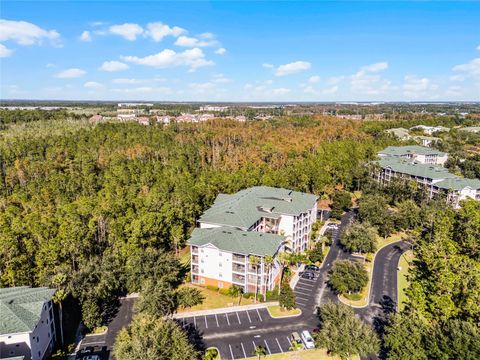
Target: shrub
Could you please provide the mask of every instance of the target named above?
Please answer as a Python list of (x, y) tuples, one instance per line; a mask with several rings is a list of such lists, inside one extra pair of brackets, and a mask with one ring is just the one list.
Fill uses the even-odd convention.
[(219, 289), (219, 288), (215, 286), (209, 285), (207, 285), (206, 288), (213, 291), (217, 291), (218, 293)]
[(230, 295), (229, 290), (228, 288), (221, 288), (220, 290), (219, 288), (219, 293), (223, 295), (229, 296)]
[(249, 299), (253, 297), (254, 297), (254, 293), (247, 292), (243, 294), (243, 297), (247, 299)]

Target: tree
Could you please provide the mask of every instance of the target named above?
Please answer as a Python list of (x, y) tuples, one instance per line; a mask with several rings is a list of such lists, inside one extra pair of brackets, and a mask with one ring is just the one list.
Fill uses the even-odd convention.
[(396, 204), (397, 212), (395, 218), (395, 225), (398, 229), (407, 230), (412, 230), (419, 225), (420, 217), (420, 209), (413, 200), (407, 199)]
[(377, 238), (378, 234), (376, 229), (367, 222), (364, 223), (354, 222), (347, 227), (344, 231), (340, 238), (340, 243), (350, 252), (373, 253), (376, 251), (377, 245)]
[(255, 294), (254, 299), (255, 303), (257, 302), (258, 286), (259, 278), (258, 274), (259, 266), (261, 262), (260, 258), (256, 256), (252, 255), (250, 256), (249, 257), (249, 262), (255, 270), (256, 274), (255, 281)]
[(329, 353), (338, 355), (344, 358), (348, 358), (353, 355), (360, 354), (358, 355), (365, 356), (371, 353), (378, 353), (380, 346), (380, 342), (374, 330), (368, 325), (355, 317), (353, 310), (349, 307), (343, 304), (328, 303), (320, 307), (319, 314), (320, 324), (320, 331), (314, 334), (315, 343), (318, 348), (326, 348)]
[(357, 261), (345, 260), (338, 260), (333, 263), (328, 282), (336, 291), (342, 294), (358, 292), (368, 284), (368, 274), (363, 265)]
[(359, 201), (359, 219), (363, 222), (368, 222), (372, 225), (378, 228), (380, 235), (384, 237), (388, 236), (394, 229), (393, 217), (390, 211), (385, 197), (379, 194), (365, 194)]
[(219, 354), (218, 355), (218, 350), (215, 348), (208, 348), (202, 358), (202, 360), (215, 360), (217, 359)]
[(284, 281), (281, 286), (280, 290), (279, 301), (280, 306), (288, 310), (295, 308), (295, 301), (296, 303), (295, 295), (288, 282)]
[(266, 355), (266, 350), (263, 346), (259, 345), (257, 346), (256, 346), (252, 354), (253, 356), (257, 356), (257, 358), (258, 360), (262, 357), (261, 356), (265, 357)]
[(342, 191), (338, 191), (333, 194), (332, 199), (331, 209), (330, 216), (333, 218), (340, 219), (341, 215), (346, 211), (352, 206), (352, 201), (351, 196), (348, 192)]
[(203, 303), (205, 298), (202, 292), (198, 289), (190, 287), (182, 287), (176, 290), (176, 296), (177, 306), (180, 306), (184, 308), (188, 308)]
[(173, 314), (178, 307), (175, 291), (172, 287), (167, 284), (153, 280), (145, 280), (139, 297), (135, 304), (135, 311), (138, 313), (145, 313), (153, 316), (160, 317)]
[(123, 328), (118, 334), (113, 347), (113, 353), (116, 359), (121, 360), (158, 360), (162, 359), (181, 360), (196, 360), (198, 355), (194, 348), (189, 342), (187, 336), (179, 326), (174, 321), (144, 314), (135, 315), (131, 323), (127, 328)]
[(228, 293), (232, 298), (238, 297), (238, 303), (240, 306), (240, 302), (242, 297), (243, 292), (243, 288), (239, 286), (235, 285), (233, 285), (228, 288)]
[[(274, 259), (272, 256), (268, 255), (267, 254), (264, 258), (264, 262), (266, 270), (266, 274), (267, 282), (267, 284), (270, 278), (270, 272), (272, 267), (274, 263)], [(265, 283), (265, 290), (263, 296), (264, 294), (264, 301), (266, 301), (266, 297), (267, 287)]]
[(324, 245), (324, 241), (322, 241), (323, 239), (319, 240), (321, 241), (316, 242), (314, 246), (311, 250), (307, 252), (308, 260), (313, 263), (320, 263), (323, 261), (324, 257), (323, 249)]

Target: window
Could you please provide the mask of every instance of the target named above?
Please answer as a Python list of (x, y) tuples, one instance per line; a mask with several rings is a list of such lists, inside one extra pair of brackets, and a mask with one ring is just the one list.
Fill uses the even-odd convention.
[(220, 257), (223, 256), (222, 252), (219, 252), (219, 255)]
[(220, 267), (222, 267), (222, 263), (220, 261), (219, 266)]
[(204, 269), (202, 267), (201, 272), (202, 273), (204, 273)]
[(218, 284), (218, 288), (223, 288), (223, 282), (219, 281)]
[(200, 279), (200, 284), (205, 284), (205, 279), (203, 278)]
[(222, 278), (222, 273), (219, 273), (219, 277)]

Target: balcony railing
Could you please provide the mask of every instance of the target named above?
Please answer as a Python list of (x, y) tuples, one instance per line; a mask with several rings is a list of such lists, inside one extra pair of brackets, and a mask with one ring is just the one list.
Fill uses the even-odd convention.
[(232, 259), (232, 261), (244, 263), (245, 261), (245, 256), (241, 255), (233, 254)]
[(245, 273), (245, 266), (237, 264), (232, 264), (232, 271), (236, 272)]
[(192, 263), (197, 264), (198, 264), (199, 260), (199, 259), (198, 255), (192, 255)]
[(232, 274), (232, 282), (237, 283), (244, 284), (245, 282), (245, 276), (236, 274)]
[(198, 254), (198, 247), (192, 246), (191, 249), (192, 254)]
[(192, 265), (192, 273), (194, 273), (198, 274), (199, 272), (199, 266), (195, 265)]

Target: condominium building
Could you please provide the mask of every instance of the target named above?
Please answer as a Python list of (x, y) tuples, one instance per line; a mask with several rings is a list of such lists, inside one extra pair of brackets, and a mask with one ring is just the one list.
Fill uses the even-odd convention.
[(52, 300), (55, 290), (43, 287), (38, 288), (22, 287), (15, 287), (11, 288), (0, 288), (0, 358), (22, 357), (26, 360), (44, 360), (51, 352), (54, 345), (56, 333)]
[[(406, 157), (388, 156), (381, 156), (378, 164), (380, 169), (375, 174), (377, 181), (387, 186), (394, 178), (408, 180), (412, 180), (423, 186), (427, 192), (430, 199), (442, 194), (449, 203), (456, 207), (460, 207), (460, 201), (470, 198), (476, 200), (480, 200), (480, 180), (463, 178), (449, 172), (446, 168), (426, 162), (420, 162), (416, 159)], [(387, 152), (383, 151), (381, 153), (385, 154)]]
[(188, 242), (191, 249), (191, 279), (193, 283), (209, 285), (225, 288), (234, 284), (241, 287), (247, 292), (258, 291), (262, 293), (273, 288), (279, 282), (280, 270), (278, 255), (284, 251), (300, 252), (307, 249), (312, 224), (316, 221), (317, 205), (317, 196), (280, 188), (260, 186), (246, 189), (231, 195), (219, 194), (214, 203), (198, 220), (198, 227), (193, 232)]
[(437, 150), (432, 148), (424, 147), (416, 145), (409, 146), (390, 146), (379, 152), (378, 155), (381, 158), (401, 158), (415, 161), (422, 164), (429, 164), (444, 165), (448, 158), (448, 154)]

